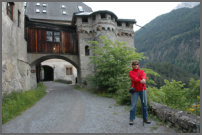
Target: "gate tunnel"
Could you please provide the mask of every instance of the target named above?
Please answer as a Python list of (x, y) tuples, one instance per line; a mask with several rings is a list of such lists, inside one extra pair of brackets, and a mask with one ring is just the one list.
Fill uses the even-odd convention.
[[(65, 55), (47, 54), (30, 54), (29, 52), (28, 57), (29, 55), (28, 59), (30, 60), (31, 70), (31, 77), (33, 81), (31, 84), (32, 84), (31, 88), (36, 88), (37, 84), (38, 83), (42, 81), (49, 80), (50, 80), (50, 78), (54, 81), (57, 80), (57, 75), (55, 74), (56, 70), (52, 65), (47, 65), (50, 66), (53, 70), (51, 74), (54, 76), (46, 78), (44, 78), (44, 73), (41, 73), (42, 66), (46, 66), (41, 64), (41, 63), (47, 60), (54, 59), (60, 59), (65, 61), (73, 65), (75, 68), (77, 72), (77, 77), (73, 80), (75, 80), (75, 83), (81, 83), (81, 71), (79, 63), (79, 60), (77, 55), (71, 55), (67, 54)], [(42, 71), (44, 72), (46, 70)], [(49, 70), (48, 72), (50, 72)]]
[(44, 71), (44, 77), (43, 81), (54, 81), (54, 69), (52, 67), (45, 65), (42, 66), (42, 67)]

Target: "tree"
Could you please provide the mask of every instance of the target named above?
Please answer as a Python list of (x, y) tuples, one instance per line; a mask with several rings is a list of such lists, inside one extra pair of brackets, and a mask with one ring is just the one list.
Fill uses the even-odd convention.
[(97, 41), (90, 41), (89, 43), (94, 44), (90, 47), (95, 55), (90, 57), (91, 61), (92, 64), (93, 62), (96, 66), (96, 72), (94, 78), (96, 79), (94, 79), (97, 85), (100, 89), (107, 89), (107, 92), (111, 93), (115, 93), (117, 91), (120, 81), (125, 81), (124, 79), (128, 78), (128, 73), (130, 69), (132, 61), (132, 60), (137, 59), (135, 60), (140, 60), (144, 58), (143, 53), (139, 53), (135, 52), (135, 48), (129, 47), (126, 43), (122, 42), (112, 41), (101, 35), (100, 40), (101, 38), (101, 44)]

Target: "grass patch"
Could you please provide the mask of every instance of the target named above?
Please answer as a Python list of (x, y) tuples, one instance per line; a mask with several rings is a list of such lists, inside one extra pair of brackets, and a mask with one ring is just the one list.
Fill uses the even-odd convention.
[(112, 106), (107, 107), (110, 108), (112, 108)]
[(113, 98), (114, 96), (114, 94), (103, 92), (96, 92), (97, 95), (102, 97)]
[(14, 91), (9, 94), (3, 96), (2, 101), (2, 123), (4, 124), (9, 121), (13, 119), (21, 114), (26, 110), (31, 107), (38, 101), (46, 94), (45, 87), (42, 83), (39, 83), (36, 89), (25, 91), (17, 91), (19, 92)]
[(78, 90), (81, 90), (82, 89), (80, 85), (76, 84), (75, 86), (74, 84), (74, 88)]
[(157, 127), (151, 127), (151, 130), (155, 130), (159, 128)]
[(72, 84), (72, 81), (69, 80), (65, 80), (59, 79), (54, 81), (56, 82), (68, 84)]

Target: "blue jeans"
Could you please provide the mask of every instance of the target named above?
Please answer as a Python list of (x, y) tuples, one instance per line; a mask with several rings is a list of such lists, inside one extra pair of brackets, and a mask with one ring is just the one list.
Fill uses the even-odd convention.
[[(143, 107), (143, 118), (146, 120), (148, 120), (148, 112), (147, 103), (147, 99), (146, 90), (142, 90), (144, 91), (139, 91), (132, 94), (131, 95), (131, 101), (130, 116), (130, 120), (135, 120), (136, 112), (136, 105), (138, 100), (138, 96), (140, 96), (141, 103)], [(143, 100), (144, 102), (144, 107), (143, 104)]]

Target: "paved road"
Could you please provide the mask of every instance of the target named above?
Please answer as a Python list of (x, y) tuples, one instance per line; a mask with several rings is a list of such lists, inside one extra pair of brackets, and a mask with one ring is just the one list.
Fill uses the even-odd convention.
[(135, 125), (131, 126), (128, 125), (128, 121), (129, 113), (124, 106), (117, 106), (115, 101), (109, 98), (99, 97), (84, 91), (75, 90), (72, 85), (65, 84), (52, 82), (46, 82), (44, 83), (47, 87), (47, 95), (38, 102), (31, 108), (26, 111), (20, 116), (13, 120), (3, 125), (2, 128), (3, 133), (176, 133), (173, 129), (157, 125), (155, 121), (152, 121), (152, 124), (148, 125), (142, 126), (142, 118), (136, 118)]

